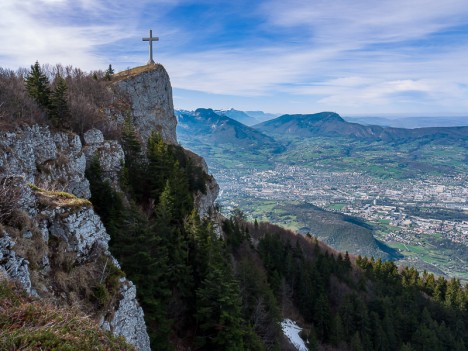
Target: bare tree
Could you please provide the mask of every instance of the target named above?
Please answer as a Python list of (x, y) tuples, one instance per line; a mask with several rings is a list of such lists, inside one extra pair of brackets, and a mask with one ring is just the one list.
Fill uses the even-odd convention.
[(16, 209), (18, 209), (20, 205), (20, 200), (23, 194), (23, 191), (21, 186), (20, 177), (16, 176), (3, 176), (0, 180), (0, 223), (4, 223), (10, 219), (14, 213)]

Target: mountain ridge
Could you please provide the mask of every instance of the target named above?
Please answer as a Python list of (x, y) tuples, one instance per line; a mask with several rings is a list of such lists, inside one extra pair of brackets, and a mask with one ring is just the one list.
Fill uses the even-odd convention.
[(252, 126), (266, 134), (271, 136), (292, 135), (301, 137), (324, 136), (330, 137), (339, 136), (390, 141), (405, 138), (405, 139), (418, 137), (468, 138), (468, 127), (463, 126), (459, 127), (430, 127), (410, 129), (380, 126), (376, 125), (364, 125), (348, 122), (335, 112), (323, 112), (314, 114), (283, 115), (274, 119)]
[(282, 147), (275, 139), (255, 129), (245, 125), (227, 116), (218, 114), (212, 109), (199, 108), (198, 110), (187, 112), (177, 111), (178, 121), (177, 131), (179, 137), (190, 137), (196, 135), (203, 135), (204, 141), (215, 144), (231, 144), (237, 148), (243, 148), (247, 149), (252, 148), (266, 147), (270, 149), (274, 152), (280, 152)]

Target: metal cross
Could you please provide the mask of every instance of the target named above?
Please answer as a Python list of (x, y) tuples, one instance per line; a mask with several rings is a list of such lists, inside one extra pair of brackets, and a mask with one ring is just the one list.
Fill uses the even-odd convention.
[(150, 34), (149, 37), (145, 38), (142, 38), (143, 41), (149, 41), (149, 54), (150, 58), (149, 59), (148, 64), (155, 64), (155, 62), (153, 60), (153, 49), (152, 42), (155, 41), (159, 41), (159, 38), (157, 37), (152, 37), (152, 30), (150, 30)]

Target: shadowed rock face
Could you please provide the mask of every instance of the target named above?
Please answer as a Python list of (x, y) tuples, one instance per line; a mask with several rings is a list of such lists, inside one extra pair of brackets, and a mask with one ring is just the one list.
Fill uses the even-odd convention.
[(174, 110), (172, 96), (172, 89), (169, 77), (166, 71), (162, 65), (149, 65), (136, 68), (115, 75), (115, 86), (121, 91), (126, 94), (130, 101), (132, 107), (133, 123), (145, 142), (153, 130), (159, 131), (164, 141), (171, 144), (177, 144), (176, 133), (177, 120), (174, 114)]

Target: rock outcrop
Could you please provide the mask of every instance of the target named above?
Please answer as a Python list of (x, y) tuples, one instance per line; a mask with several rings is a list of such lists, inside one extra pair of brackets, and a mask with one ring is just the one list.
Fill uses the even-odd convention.
[(92, 129), (84, 133), (84, 146), (83, 151), (86, 157), (86, 160), (88, 167), (93, 157), (97, 157), (101, 167), (105, 179), (109, 180), (115, 189), (119, 189), (119, 175), (125, 160), (125, 155), (122, 147), (116, 140), (105, 140), (102, 132), (97, 129)]
[(177, 118), (175, 117), (172, 96), (172, 90), (169, 77), (163, 66), (158, 64), (154, 65), (151, 64), (118, 73), (113, 78), (115, 81), (115, 87), (122, 92), (129, 98), (131, 106), (134, 125), (144, 140), (147, 140), (151, 132), (155, 130), (160, 133), (164, 141), (171, 144), (177, 144), (176, 133)]
[(14, 249), (15, 243), (9, 235), (5, 231), (0, 238), (0, 271), (4, 277), (5, 276), (10, 277), (18, 281), (27, 293), (35, 295), (36, 293), (33, 291), (29, 272), (29, 263), (26, 259), (22, 257), (17, 255)]
[(24, 177), (26, 181), (44, 188), (69, 192), (79, 197), (90, 198), (89, 183), (85, 177), (86, 160), (82, 150), (82, 145), (79, 137), (75, 134), (63, 132), (51, 133), (48, 127), (34, 125), (17, 128), (13, 131), (0, 133), (0, 173)]
[[(131, 106), (133, 123), (137, 131), (141, 137), (144, 145), (149, 136), (152, 131), (157, 131), (162, 137), (165, 142), (171, 144), (177, 144), (176, 132), (177, 120), (174, 113), (172, 97), (172, 90), (168, 74), (162, 65), (157, 64), (139, 67), (118, 73), (113, 78), (115, 87), (128, 98)], [(195, 205), (201, 217), (205, 217), (214, 212), (214, 204), (219, 192), (219, 187), (216, 181), (212, 176), (208, 176), (206, 181), (206, 193), (197, 192), (194, 196)], [(201, 167), (207, 175), (209, 174), (208, 168), (204, 159), (198, 155), (186, 149), (187, 154), (194, 162), (194, 164)], [(85, 143), (88, 144), (85, 135)], [(93, 139), (97, 138), (93, 134)], [(100, 136), (96, 140), (101, 140)]]
[[(4, 192), (0, 202), (0, 210), (7, 208), (9, 212), (3, 218), (4, 225), (0, 227), (0, 273), (18, 281), (29, 294), (56, 300), (59, 304), (78, 305), (115, 334), (122, 336), (142, 351), (150, 351), (143, 312), (136, 299), (136, 290), (132, 283), (121, 277), (118, 287), (106, 283), (119, 269), (119, 265), (108, 249), (109, 237), (101, 220), (86, 198), (90, 197), (89, 183), (85, 177), (86, 160), (96, 155), (102, 163), (104, 169), (113, 181), (123, 162), (123, 149), (114, 141), (105, 141), (100, 131), (92, 131), (85, 134), (86, 148), (82, 147), (79, 137), (73, 133), (51, 132), (48, 127), (34, 125), (19, 128), (12, 132), (3, 132), (0, 136), (0, 184), (15, 191)], [(10, 203), (16, 203), (13, 207), (2, 206)]]
[(208, 168), (206, 162), (203, 158), (189, 150), (185, 150), (186, 155), (190, 157), (194, 163), (194, 165), (202, 168), (202, 169), (208, 177), (205, 183), (206, 187), (206, 193), (198, 192), (194, 195), (194, 201), (200, 217), (206, 217), (214, 214), (215, 210), (214, 205), (217, 197), (219, 193), (219, 186), (213, 176), (208, 175)]
[(137, 345), (139, 350), (150, 350), (150, 342), (146, 330), (142, 329), (140, 326), (145, 324), (143, 311), (136, 301), (136, 288), (129, 280), (123, 280), (120, 291), (121, 297), (119, 304), (114, 314), (113, 318), (109, 321), (104, 321), (102, 324), (102, 328), (110, 331), (114, 334), (124, 336), (128, 342), (134, 345)]

